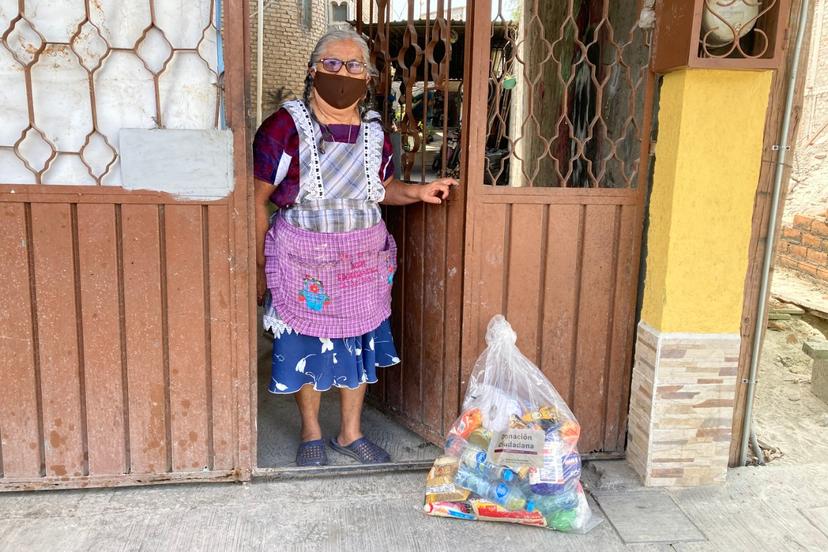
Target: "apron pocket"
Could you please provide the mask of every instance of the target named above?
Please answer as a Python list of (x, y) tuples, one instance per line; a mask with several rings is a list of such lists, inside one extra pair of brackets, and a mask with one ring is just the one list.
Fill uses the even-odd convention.
[(384, 249), (378, 253), (378, 260), (377, 265), (379, 274), (378, 283), (378, 290), (384, 298), (386, 293), (389, 299), (397, 268), (397, 249), (395, 241), (392, 235), (388, 234), (386, 244)]
[(315, 262), (289, 255), (289, 265), (286, 270), (284, 286), (287, 295), (297, 302), (297, 310), (332, 316), (337, 316), (339, 304), (335, 299), (336, 277), (339, 271), (339, 265), (336, 261), (328, 262)]

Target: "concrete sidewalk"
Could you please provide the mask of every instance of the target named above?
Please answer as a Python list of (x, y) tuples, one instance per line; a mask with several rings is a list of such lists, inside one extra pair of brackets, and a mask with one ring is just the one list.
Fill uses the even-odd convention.
[(589, 463), (584, 478), (593, 495), (592, 506), (604, 521), (587, 535), (560, 534), (544, 529), (493, 523), (456, 521), (425, 516), (421, 511), (424, 473), (410, 473), (296, 480), (260, 481), (248, 484), (180, 485), (126, 489), (0, 494), (0, 550), (14, 552), (30, 551), (137, 550), (179, 551), (238, 550), (434, 551), (487, 550), (828, 550), (828, 464), (733, 469), (724, 487), (665, 491), (641, 488), (622, 461)]

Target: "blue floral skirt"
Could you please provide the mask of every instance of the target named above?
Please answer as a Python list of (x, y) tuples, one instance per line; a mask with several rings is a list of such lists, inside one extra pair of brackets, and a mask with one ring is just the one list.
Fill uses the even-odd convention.
[(273, 333), (272, 373), (268, 391), (274, 394), (292, 394), (305, 385), (312, 385), (316, 391), (326, 391), (333, 387), (355, 389), (364, 383), (374, 383), (378, 381), (376, 368), (392, 366), (400, 362), (393, 340), (389, 320), (385, 320), (374, 330), (360, 336), (343, 338), (322, 338), (300, 334), (283, 322), (273, 308), (268, 293), (265, 298), (263, 321), (264, 329)]

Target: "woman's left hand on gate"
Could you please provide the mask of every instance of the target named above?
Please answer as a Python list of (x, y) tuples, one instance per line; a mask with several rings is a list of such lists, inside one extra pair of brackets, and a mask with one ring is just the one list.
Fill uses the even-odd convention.
[(460, 185), (456, 179), (447, 177), (438, 179), (427, 184), (418, 186), (418, 199), (426, 203), (436, 204), (440, 204), (449, 197), (451, 187)]

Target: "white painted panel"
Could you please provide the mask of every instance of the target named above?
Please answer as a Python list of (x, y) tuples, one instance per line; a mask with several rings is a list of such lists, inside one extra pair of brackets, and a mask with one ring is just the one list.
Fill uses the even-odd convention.
[(154, 4), (157, 24), (175, 48), (185, 48), (192, 49), (197, 48), (204, 32), (211, 23), (212, 17), (211, 9), (212, 5), (212, 0), (155, 0)]
[(4, 33), (9, 26), (11, 21), (18, 15), (18, 0), (0, 0), (0, 36)]
[(23, 163), (11, 149), (5, 148), (0, 148), (0, 183), (5, 184), (31, 184), (35, 182), (35, 177), (33, 173), (27, 169)]
[(49, 168), (43, 175), (43, 184), (72, 185), (95, 185), (95, 179), (91, 177), (87, 169), (83, 164), (79, 155), (69, 154), (64, 153), (58, 155)]
[(0, 122), (0, 146), (12, 146), (20, 137), (22, 132), (28, 125), (27, 97), (25, 83), (25, 77), (22, 66), (15, 60), (7, 49), (0, 47)]
[(85, 16), (85, 0), (25, 0), (25, 14), (40, 34), (44, 37), (47, 42), (55, 42), (68, 43), (76, 31), (78, 26)]
[(151, 22), (150, 2), (146, 0), (96, 0), (90, 3), (90, 20), (99, 27), (102, 35), (111, 46), (117, 48), (134, 48), (146, 28), (150, 26)]
[(79, 64), (77, 56), (66, 45), (49, 45), (32, 68), (32, 91), (36, 126), (42, 130), (59, 151), (68, 152), (79, 152), (87, 136), (92, 130), (91, 103), (88, 81), (88, 72)]
[(175, 55), (160, 79), (160, 94), (163, 124), (165, 128), (190, 129), (201, 129), (214, 128), (216, 124), (216, 112), (218, 99), (215, 74), (210, 71), (205, 61), (195, 53), (181, 52)]
[(136, 55), (126, 52), (113, 52), (106, 60), (95, 77), (96, 101), (97, 105), (98, 127), (114, 146), (118, 141), (118, 131), (122, 128), (151, 128), (155, 126), (154, 118), (156, 113), (153, 77)]
[(154, 27), (149, 29), (140, 42), (136, 51), (138, 55), (146, 64), (148, 68), (153, 74), (157, 74), (161, 72), (169, 61), (173, 51), (169, 42), (161, 31)]
[(183, 199), (209, 200), (225, 197), (233, 190), (233, 168), (232, 131), (224, 130), (123, 129), (120, 134), (121, 165), (124, 188), (134, 190), (142, 189), (167, 192)]

